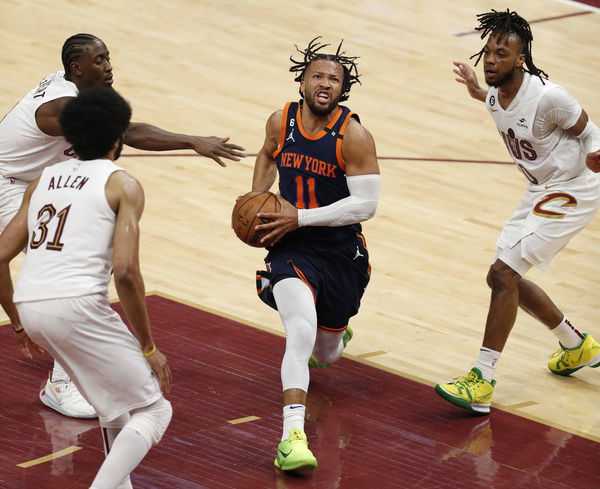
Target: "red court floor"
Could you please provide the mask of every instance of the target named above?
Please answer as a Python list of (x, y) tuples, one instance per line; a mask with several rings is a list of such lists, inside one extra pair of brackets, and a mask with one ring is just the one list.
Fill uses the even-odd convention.
[[(176, 383), (169, 397), (174, 407), (174, 419), (161, 444), (152, 450), (132, 476), (135, 489), (385, 489), (398, 488), (449, 489), (476, 488), (581, 489), (600, 488), (600, 444), (496, 409), (489, 417), (474, 417), (438, 399), (432, 388), (344, 357), (332, 368), (313, 371), (306, 429), (313, 450), (319, 461), (319, 468), (310, 475), (281, 474), (272, 464), (281, 429), (279, 363), (284, 343), (283, 338), (159, 296), (149, 296), (148, 303), (157, 342), (170, 359)], [(3, 382), (0, 403), (0, 489), (87, 489), (103, 457), (101, 441), (96, 422), (68, 419), (40, 405), (36, 392), (52, 363), (47, 357), (25, 362), (19, 358), (8, 327), (0, 327), (0, 374)], [(26, 467), (17, 466), (58, 452), (67, 454)], [(358, 326), (355, 340), (360, 342), (360, 330)]]

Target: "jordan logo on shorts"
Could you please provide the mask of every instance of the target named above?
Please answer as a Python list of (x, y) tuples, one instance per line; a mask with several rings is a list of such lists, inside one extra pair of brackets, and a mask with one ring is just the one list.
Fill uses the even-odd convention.
[(357, 245), (356, 250), (356, 254), (354, 258), (352, 259), (355, 260), (359, 257), (364, 257), (364, 255), (360, 253), (359, 248)]

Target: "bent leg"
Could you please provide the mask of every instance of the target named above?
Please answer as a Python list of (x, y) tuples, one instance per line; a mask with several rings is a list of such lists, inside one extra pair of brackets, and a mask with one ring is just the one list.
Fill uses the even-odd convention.
[(316, 339), (315, 346), (313, 350), (313, 356), (319, 364), (329, 364), (333, 363), (340, 358), (344, 350), (343, 336), (344, 332), (331, 332), (320, 330), (318, 329)]
[(110, 430), (114, 430), (118, 433), (109, 446), (109, 452), (94, 480), (90, 489), (113, 489), (125, 487), (130, 474), (139, 464), (151, 448), (159, 442), (167, 428), (172, 416), (172, 408), (170, 403), (162, 396), (158, 401), (146, 407), (138, 409), (132, 412), (130, 417), (120, 430), (118, 429), (119, 420), (115, 426), (110, 423), (102, 423)]
[(501, 260), (497, 260), (490, 268), (487, 280), (492, 290), (490, 304), (484, 334), (483, 346), (492, 350), (500, 352), (502, 351), (515, 322), (519, 303), (519, 289), (518, 285), (521, 277), (518, 273)]

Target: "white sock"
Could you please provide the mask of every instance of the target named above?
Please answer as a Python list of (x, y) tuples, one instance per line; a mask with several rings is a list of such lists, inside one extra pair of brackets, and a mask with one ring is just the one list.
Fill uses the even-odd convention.
[(51, 376), (51, 381), (54, 382), (60, 381), (69, 382), (71, 381), (70, 377), (59, 363), (55, 360), (54, 359), (54, 363)]
[(304, 430), (305, 411), (306, 409), (304, 405), (300, 404), (291, 404), (283, 407), (283, 431), (281, 441), (289, 438), (291, 430), (296, 429)]
[(483, 379), (487, 380), (488, 382), (492, 381), (498, 359), (500, 358), (501, 352), (496, 351), (482, 346), (480, 349), (480, 355), (475, 367), (481, 371)]
[(578, 331), (571, 323), (565, 315), (560, 324), (555, 328), (551, 330), (556, 336), (559, 342), (566, 348), (575, 348), (581, 345), (581, 344), (584, 339), (584, 334)]

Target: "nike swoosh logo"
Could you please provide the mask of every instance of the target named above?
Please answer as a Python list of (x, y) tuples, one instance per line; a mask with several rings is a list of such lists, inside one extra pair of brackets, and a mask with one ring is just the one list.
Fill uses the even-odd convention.
[(285, 458), (290, 455), (290, 454), (292, 450), (291, 449), (286, 453), (279, 449), (278, 448), (278, 452), (283, 456), (281, 457)]
[(550, 189), (559, 185), (560, 184), (552, 184), (551, 185), (547, 185), (546, 184), (545, 189)]
[(291, 406), (288, 408), (293, 409), (304, 407), (301, 405), (297, 405), (295, 406)]
[(497, 109), (489, 109), (493, 112), (497, 112), (499, 110)]

